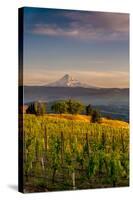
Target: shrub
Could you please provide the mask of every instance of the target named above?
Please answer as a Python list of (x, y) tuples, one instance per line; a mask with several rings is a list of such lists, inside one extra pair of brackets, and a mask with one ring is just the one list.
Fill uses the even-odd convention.
[(91, 122), (94, 123), (100, 123), (101, 121), (101, 115), (99, 111), (95, 110), (93, 110), (91, 117)]
[(93, 113), (93, 109), (90, 103), (87, 107), (86, 105), (86, 115), (91, 115)]

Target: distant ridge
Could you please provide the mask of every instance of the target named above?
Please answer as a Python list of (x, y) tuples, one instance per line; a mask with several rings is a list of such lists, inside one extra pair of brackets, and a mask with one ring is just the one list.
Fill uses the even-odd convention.
[(97, 87), (83, 83), (82, 83), (79, 81), (75, 79), (71, 76), (69, 74), (65, 74), (63, 77), (56, 81), (46, 85), (44, 86), (51, 87), (76, 87), (91, 88), (99, 88)]

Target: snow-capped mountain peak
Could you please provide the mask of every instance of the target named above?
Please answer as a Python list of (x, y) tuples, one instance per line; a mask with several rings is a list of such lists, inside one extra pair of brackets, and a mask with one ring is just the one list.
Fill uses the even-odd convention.
[(94, 88), (94, 86), (92, 86), (82, 83), (76, 79), (71, 76), (72, 75), (67, 74), (66, 73), (63, 77), (56, 81), (52, 83), (46, 85), (46, 86), (51, 87), (79, 87), (90, 88)]
[(59, 83), (63, 86), (66, 87), (64, 86), (72, 87), (79, 86), (77, 85), (81, 83), (79, 81), (75, 79), (71, 76), (68, 74), (64, 75), (58, 82)]

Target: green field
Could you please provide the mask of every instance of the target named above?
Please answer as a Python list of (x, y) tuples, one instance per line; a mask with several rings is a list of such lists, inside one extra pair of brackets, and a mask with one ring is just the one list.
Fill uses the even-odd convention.
[[(24, 128), (23, 132), (24, 136), (24, 176), (24, 192), (47, 191), (68, 190), (111, 187), (125, 186), (129, 186), (129, 127), (124, 125), (119, 121), (119, 126), (114, 126), (106, 120), (106, 124), (91, 123), (86, 120), (86, 116), (78, 115), (77, 121), (74, 115), (63, 117), (59, 115), (53, 117), (52, 115), (37, 116), (29, 114), (24, 114), (23, 121), (24, 119)], [(117, 120), (115, 124), (118, 124)]]

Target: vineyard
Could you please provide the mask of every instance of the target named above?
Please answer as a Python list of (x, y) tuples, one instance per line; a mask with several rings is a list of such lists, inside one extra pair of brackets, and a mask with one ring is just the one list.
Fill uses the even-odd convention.
[(81, 189), (96, 188), (128, 186), (129, 182), (129, 128), (107, 126), (95, 123), (89, 123), (85, 121), (67, 119), (45, 116), (37, 116), (25, 113), (24, 118), (23, 142), (24, 146), (24, 184), (25, 192), (44, 191), (70, 190)]

